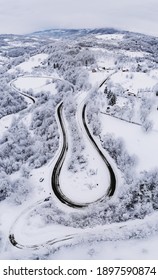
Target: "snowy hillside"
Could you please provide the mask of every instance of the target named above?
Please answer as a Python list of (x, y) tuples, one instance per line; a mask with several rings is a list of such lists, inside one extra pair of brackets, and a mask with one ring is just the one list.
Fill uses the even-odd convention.
[(154, 249), (158, 239), (158, 168), (157, 163), (158, 153), (157, 149), (158, 135), (158, 38), (110, 29), (100, 29), (64, 30), (57, 29), (38, 32), (24, 36), (12, 35), (0, 35), (0, 70), (1, 75), (0, 94), (0, 213), (0, 259), (158, 259), (158, 254)]

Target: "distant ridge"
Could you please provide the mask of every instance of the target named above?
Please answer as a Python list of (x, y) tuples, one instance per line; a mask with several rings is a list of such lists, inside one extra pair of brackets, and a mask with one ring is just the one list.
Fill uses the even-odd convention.
[(122, 31), (112, 28), (98, 28), (94, 29), (52, 29), (40, 31), (35, 32), (30, 35), (41, 36), (43, 36), (48, 37), (46, 36), (57, 38), (75, 37), (88, 35), (97, 34), (111, 34), (122, 33), (126, 33), (126, 31)]

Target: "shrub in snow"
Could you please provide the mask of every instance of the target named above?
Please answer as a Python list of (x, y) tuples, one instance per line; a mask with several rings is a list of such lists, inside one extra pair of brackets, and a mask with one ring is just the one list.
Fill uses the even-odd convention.
[(73, 96), (70, 95), (69, 97), (64, 100), (64, 108), (66, 116), (67, 119), (69, 123), (69, 127), (71, 136), (71, 158), (69, 161), (68, 166), (68, 170), (75, 172), (79, 171), (84, 170), (87, 164), (87, 160), (84, 156), (83, 154), (84, 146), (83, 140), (77, 127), (76, 120), (76, 103), (73, 97)]
[(31, 137), (26, 127), (22, 122), (15, 119), (14, 119), (11, 126), (8, 131), (2, 138), (0, 141), (1, 148), (0, 155), (0, 171), (5, 171), (5, 173), (10, 174), (14, 172), (19, 170), (22, 164), (26, 162), (33, 154), (33, 147), (34, 141)]
[(73, 46), (71, 42), (71, 46), (65, 42), (61, 42), (59, 43), (55, 43), (51, 46), (45, 47), (45, 52), (50, 53), (48, 60), (48, 68), (50, 72), (54, 71), (54, 67), (59, 74), (61, 76), (66, 80), (73, 84), (74, 85), (76, 89), (80, 90), (89, 88), (88, 81), (88, 74), (87, 70), (83, 69), (83, 65), (84, 67), (95, 64), (95, 59), (93, 53), (88, 49), (84, 49), (77, 47), (79, 46), (74, 45)]
[(17, 179), (13, 181), (10, 182), (10, 186), (8, 190), (7, 196), (7, 200), (10, 202), (17, 204), (21, 204), (25, 201), (26, 201), (31, 192), (31, 188), (28, 181), (26, 179), (22, 178), (21, 179)]
[(98, 93), (97, 93), (96, 90), (92, 91), (91, 92), (88, 104), (87, 103), (87, 108), (86, 113), (87, 111), (87, 119), (90, 126), (92, 130), (92, 132), (95, 136), (99, 136), (101, 132), (101, 123), (99, 118), (100, 106), (100, 105), (95, 99)]
[(57, 99), (52, 99), (50, 98), (49, 100), (42, 104), (38, 104), (38, 106), (34, 111), (32, 115), (32, 118), (30, 128), (34, 134), (34, 140), (36, 141), (36, 145), (33, 146), (33, 153), (29, 159), (28, 161), (31, 166), (37, 168), (45, 164), (49, 159), (53, 157), (59, 145), (59, 139), (58, 128), (56, 120), (55, 115), (56, 108), (58, 101)]
[(4, 77), (0, 79), (0, 118), (4, 117), (4, 116), (18, 112), (26, 108), (27, 106), (27, 104), (23, 97), (16, 92), (12, 90), (13, 89), (9, 86), (8, 85), (9, 82), (6, 77), (5, 79)]
[(22, 177), (26, 178), (27, 180), (30, 176), (30, 168), (29, 167), (24, 165), (23, 167), (22, 165), (21, 171)]
[(145, 132), (149, 132), (152, 129), (153, 125), (152, 121), (150, 121), (148, 117), (149, 117), (149, 113), (150, 114), (154, 103), (154, 99), (148, 98), (143, 97), (141, 101), (140, 112), (140, 120), (142, 124), (142, 127)]
[(133, 182), (127, 185), (123, 185), (121, 189), (122, 190), (117, 199), (113, 201), (105, 201), (105, 204), (103, 203), (100, 204), (99, 208), (95, 209), (92, 205), (89, 215), (91, 218), (91, 222), (88, 223), (91, 224), (97, 223), (104, 224), (109, 223), (120, 222), (125, 221), (133, 219), (143, 219), (147, 215), (158, 209), (158, 170), (153, 170), (155, 171), (143, 172), (140, 174), (140, 178), (133, 180)]
[(118, 211), (120, 211), (123, 215), (121, 220), (123, 219), (127, 220), (132, 218), (143, 218), (148, 214), (158, 209), (158, 170), (153, 170), (155, 171), (146, 172), (142, 172), (140, 178), (136, 179), (133, 183), (132, 185), (124, 186), (122, 193), (119, 198), (120, 202)]
[(143, 130), (146, 132), (150, 132), (152, 130), (153, 126), (153, 122), (147, 119), (147, 120), (144, 121), (142, 125)]
[(10, 187), (10, 183), (5, 174), (6, 173), (0, 173), (0, 201), (4, 200), (6, 199), (8, 195), (8, 191)]
[(106, 94), (108, 101), (108, 105), (111, 106), (115, 105), (116, 104), (116, 100), (117, 100), (116, 96), (110, 89), (107, 93), (107, 96)]
[(102, 147), (108, 151), (111, 157), (115, 160), (117, 164), (119, 169), (124, 173), (124, 176), (127, 182), (129, 182), (132, 180), (133, 174), (133, 169), (137, 162), (137, 159), (135, 155), (129, 155), (125, 148), (125, 146), (123, 140), (120, 138), (115, 138), (113, 134), (107, 134), (102, 137), (101, 136)]
[(3, 172), (1, 172), (0, 175), (0, 201), (7, 199), (8, 201), (16, 204), (20, 204), (25, 201), (30, 193), (31, 189), (31, 188), (27, 180), (24, 178), (13, 180), (13, 181), (9, 179), (8, 175)]

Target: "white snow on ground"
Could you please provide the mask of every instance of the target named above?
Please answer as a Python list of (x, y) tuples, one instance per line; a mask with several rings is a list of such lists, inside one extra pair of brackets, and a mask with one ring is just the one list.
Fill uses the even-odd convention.
[(119, 50), (119, 53), (123, 53), (121, 54), (126, 55), (132, 58), (141, 57), (145, 57), (143, 56), (147, 54), (142, 52), (136, 51), (131, 51), (123, 50)]
[(101, 83), (112, 73), (114, 72), (113, 70), (111, 71), (98, 71), (93, 73), (91, 70), (89, 73), (89, 83), (94, 87), (98, 88)]
[[(42, 202), (34, 205), (29, 211), (23, 212), (13, 225), (12, 229), (20, 244), (25, 246), (32, 245), (41, 245), (41, 240), (45, 243), (46, 241), (55, 239), (57, 241), (52, 247), (61, 248), (51, 255), (50, 256), (51, 259), (125, 259), (157, 259), (158, 255), (158, 252), (153, 249), (158, 239), (158, 222), (157, 224), (158, 213), (156, 212), (148, 216), (141, 220), (135, 220), (119, 223), (110, 224), (103, 226), (97, 226), (93, 228), (85, 229), (78, 229), (70, 227), (58, 225), (45, 225), (38, 213), (30, 211), (40, 208), (40, 206), (48, 202)], [(7, 244), (1, 256), (7, 259), (7, 249), (8, 247), (13, 254), (13, 259), (17, 257), (21, 250), (18, 249), (12, 246), (11, 248)], [(72, 238), (66, 242), (62, 243), (62, 239), (70, 234)], [(27, 258), (27, 247), (23, 251), (23, 258)], [(141, 239), (134, 238), (130, 239), (131, 236), (137, 236), (142, 235)], [(70, 247), (61, 247), (67, 243)], [(47, 245), (40, 248), (47, 249)], [(91, 243), (87, 241), (91, 239)]]
[(5, 64), (8, 60), (9, 59), (1, 55), (0, 56), (0, 65), (5, 65)]
[(104, 114), (100, 114), (102, 124), (103, 134), (109, 133), (113, 133), (116, 137), (120, 137), (124, 139), (129, 154), (133, 154), (137, 155), (138, 159), (138, 163), (137, 170), (139, 171), (152, 169), (157, 167), (158, 150), (156, 149), (158, 141), (158, 132), (154, 131), (152, 131), (148, 133), (143, 132), (140, 126), (134, 124), (130, 124), (126, 122)]
[(11, 41), (13, 42), (9, 42), (9, 45), (12, 47), (24, 47), (31, 46), (35, 46), (35, 43), (31, 42), (25, 42), (21, 43), (20, 41)]
[[(60, 180), (62, 192), (69, 198), (75, 202), (81, 203), (88, 202), (88, 203), (93, 202), (107, 194), (106, 193), (110, 185), (110, 177), (107, 166), (98, 153), (89, 139), (86, 133), (81, 119), (82, 115), (82, 109), (88, 93), (84, 92), (78, 96), (76, 100), (78, 105), (76, 120), (77, 120), (78, 127), (82, 135), (85, 147), (84, 154), (85, 158), (89, 161), (85, 169), (76, 173), (73, 173), (67, 170), (68, 162), (73, 156), (71, 152), (71, 137), (70, 135), (67, 121), (65, 121), (65, 125), (68, 137), (68, 143), (69, 145), (68, 152), (61, 171)], [(113, 168), (117, 178), (120, 182), (120, 176), (115, 167), (114, 163), (112, 163)], [(105, 151), (103, 153), (109, 162), (109, 164), (111, 160), (108, 156)], [(104, 76), (105, 79), (105, 73)]]
[(151, 77), (157, 79), (158, 82), (158, 69), (154, 69), (150, 71), (149, 74)]
[(0, 133), (2, 137), (3, 133), (8, 131), (8, 126), (9, 128), (12, 122), (12, 120), (14, 116), (14, 114), (6, 116), (1, 119), (0, 120)]
[[(151, 88), (152, 90), (153, 86), (157, 83), (157, 80), (153, 78), (151, 78), (148, 74), (144, 73), (134, 72), (124, 72), (120, 71), (115, 74), (111, 76), (111, 81), (114, 83), (120, 83), (122, 87), (126, 90), (128, 89), (136, 94), (137, 94), (138, 90), (143, 88), (143, 89), (147, 88)], [(130, 77), (131, 75), (131, 79)]]
[(155, 246), (158, 242), (158, 234), (154, 234), (152, 237), (136, 240), (111, 241), (103, 242), (95, 242), (92, 244), (87, 244), (65, 248), (61, 248), (58, 252), (51, 256), (53, 259), (60, 260), (67, 260), (71, 259), (84, 260), (82, 259), (89, 260), (98, 260), (96, 259), (105, 260), (130, 260), (134, 259), (141, 260), (158, 260), (158, 250), (155, 250)]
[(108, 58), (101, 60), (97, 62), (98, 66), (99, 67), (111, 70), (112, 69), (114, 69), (115, 65), (114, 66), (115, 59), (113, 58)]
[[(60, 180), (62, 192), (69, 198), (73, 201), (77, 203), (84, 203), (89, 202), (87, 203), (93, 202), (105, 195), (110, 184), (110, 179), (108, 171), (105, 164), (101, 159), (97, 151), (96, 151), (87, 137), (84, 138), (85, 148), (84, 155), (88, 162), (88, 166), (83, 170), (76, 173), (72, 173), (72, 172), (67, 170), (68, 162), (72, 157), (71, 150), (71, 144), (69, 149), (61, 171)], [(68, 143), (71, 143), (70, 135), (68, 133)], [(84, 136), (84, 132), (82, 130), (82, 135)]]
[(40, 77), (30, 76), (23, 76), (18, 78), (14, 81), (13, 85), (18, 89), (25, 92), (31, 89), (36, 93), (40, 91), (49, 91), (53, 94), (56, 94), (57, 91), (55, 87), (55, 81), (53, 77), (46, 77), (38, 76)]
[[(102, 242), (97, 241), (91, 242), (83, 244), (69, 248), (62, 248), (53, 255), (54, 259), (63, 259), (62, 256), (66, 256), (66, 259), (127, 259), (158, 259), (158, 253), (155, 249), (155, 244), (157, 244), (158, 239), (158, 235), (157, 231), (158, 227), (157, 221), (158, 213), (155, 213), (150, 215), (143, 220), (136, 220), (118, 224), (111, 224), (100, 227), (98, 227), (89, 230), (89, 237), (92, 232), (97, 235), (97, 239), (102, 238)], [(142, 235), (142, 239), (134, 239), (136, 238), (128, 239), (132, 231), (133, 236), (138, 234)], [(82, 237), (86, 240), (85, 236)], [(154, 232), (154, 234), (151, 233)]]
[[(30, 213), (29, 209), (33, 209), (38, 207), (40, 200), (42, 205), (44, 203), (44, 199), (52, 195), (52, 191), (51, 184), (50, 180), (52, 171), (52, 164), (56, 158), (56, 156), (50, 163), (38, 169), (33, 169), (30, 173), (30, 177), (28, 183), (32, 190), (26, 202), (23, 202), (22, 205), (18, 205), (18, 206), (13, 203), (6, 200), (0, 203), (0, 231), (2, 231), (5, 237), (5, 241), (1, 250), (0, 255), (0, 259), (6, 259), (6, 252), (10, 251), (10, 243), (8, 238), (10, 229), (11, 229), (11, 225), (15, 226), (14, 225), (17, 218), (22, 215), (22, 219), (17, 223), (17, 227), (20, 235), (20, 231), (24, 229), (24, 233), (26, 228), (27, 222), (23, 217), (23, 213), (29, 214)], [(34, 235), (28, 234), (27, 242), (33, 243), (36, 239), (37, 242), (37, 233)], [(41, 224), (39, 219), (36, 219), (36, 223), (35, 226), (39, 229)], [(31, 223), (28, 230), (33, 231), (33, 226)], [(26, 225), (21, 228), (21, 222)], [(46, 230), (45, 237), (48, 237)], [(40, 234), (38, 240), (40, 244)], [(11, 177), (13, 179), (16, 175)], [(41, 233), (41, 239), (42, 237), (42, 231)], [(53, 233), (49, 232), (50, 234), (49, 236)], [(23, 258), (25, 254), (21, 257)]]
[[(115, 66), (115, 61), (117, 60), (115, 56), (115, 52), (114, 51), (112, 55), (111, 52), (111, 51), (100, 48), (94, 48), (90, 49), (92, 50), (96, 58), (97, 62), (97, 65), (100, 69), (101, 67), (100, 71), (103, 70), (101, 71), (105, 70), (104, 71), (109, 69), (110, 70), (115, 69), (116, 65)], [(103, 69), (104, 68), (106, 69)]]
[(101, 82), (105, 79), (105, 75), (107, 75), (103, 72), (99, 72), (93, 73), (94, 72), (89, 72), (89, 82), (90, 82), (92, 86), (100, 86), (98, 85), (102, 83)]
[(40, 53), (42, 54), (38, 54), (33, 56), (29, 58), (29, 60), (18, 65), (16, 68), (20, 68), (22, 71), (27, 72), (32, 72), (33, 68), (36, 67), (40, 66), (43, 61), (48, 58), (48, 54)]
[(101, 35), (96, 35), (95, 37), (99, 39), (108, 40), (123, 40), (121, 39), (125, 36), (122, 34), (103, 34)]
[(13, 230), (18, 241), (18, 243), (23, 245), (30, 246), (35, 244), (39, 245), (43, 243), (45, 243), (50, 240), (56, 239), (58, 240), (63, 239), (66, 235), (71, 234), (71, 235), (76, 234), (80, 231), (79, 229), (67, 226), (63, 226), (58, 224), (53, 224), (51, 223), (46, 225), (43, 220), (43, 219), (40, 214), (35, 213), (37, 212), (32, 212), (33, 210), (37, 211), (40, 207), (40, 205), (44, 206), (44, 204), (48, 204), (48, 202), (44, 202), (35, 203), (33, 208), (27, 209), (26, 214), (25, 211), (23, 213), (15, 222), (13, 226)]
[(0, 55), (0, 61), (7, 61), (8, 59), (8, 58), (2, 55)]
[(153, 130), (157, 132), (158, 134), (158, 108), (157, 110), (158, 106), (158, 96), (156, 101), (155, 99), (155, 107), (154, 105), (155, 109), (156, 110), (153, 110), (150, 114), (150, 120), (152, 120), (153, 124)]

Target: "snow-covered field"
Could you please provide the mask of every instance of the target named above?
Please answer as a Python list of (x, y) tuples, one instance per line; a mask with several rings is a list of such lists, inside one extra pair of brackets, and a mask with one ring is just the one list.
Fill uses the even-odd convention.
[(104, 241), (98, 242), (94, 242), (93, 245), (91, 244), (82, 245), (65, 248), (61, 248), (59, 251), (54, 254), (54, 259), (59, 260), (63, 260), (67, 259), (68, 260), (72, 259), (83, 260), (98, 260), (96, 259), (105, 260), (131, 260), (135, 259), (140, 260), (157, 260), (158, 258), (158, 254), (156, 249), (155, 251), (155, 244), (157, 244), (158, 240), (158, 235), (156, 234), (155, 233), (152, 237), (136, 240), (111, 241), (103, 242)]
[(29, 60), (20, 64), (19, 66), (18, 64), (18, 69), (19, 67), (22, 71), (27, 72), (32, 72), (33, 68), (38, 67), (40, 66), (45, 59), (47, 59), (48, 55), (46, 54), (38, 54), (36, 55), (35, 55), (29, 58)]
[(131, 92), (135, 93), (137, 96), (138, 91), (141, 89), (152, 89), (155, 85), (157, 82), (157, 78), (153, 78), (148, 75), (149, 74), (143, 73), (137, 73), (125, 72), (119, 71), (121, 72), (118, 72), (111, 77), (111, 81), (115, 84), (119, 83), (120, 84), (121, 84), (124, 89), (127, 90), (127, 89)]
[(101, 35), (97, 35), (96, 38), (106, 40), (111, 40), (109, 41), (113, 40), (117, 40), (115, 41), (120, 40), (122, 39), (124, 35), (122, 34), (105, 34), (103, 35), (102, 33)]
[(53, 94), (56, 94), (55, 79), (50, 77), (42, 77), (22, 76), (24, 77), (20, 77), (13, 83), (16, 88), (22, 91), (26, 92), (32, 89), (34, 93), (38, 93), (40, 91), (46, 91), (44, 92), (50, 91), (52, 95)]
[(153, 169), (157, 166), (157, 162), (158, 152), (156, 148), (157, 143), (158, 139), (158, 133), (157, 131), (153, 131), (148, 134), (146, 134), (142, 131), (141, 127), (135, 124), (130, 124), (126, 122), (104, 114), (101, 114), (101, 118), (104, 135), (108, 132), (113, 134), (117, 137), (121, 137), (124, 141), (129, 153), (134, 154), (136, 155), (138, 160), (137, 167), (138, 172), (140, 172), (144, 170), (148, 170)]

